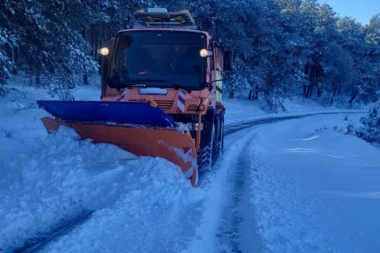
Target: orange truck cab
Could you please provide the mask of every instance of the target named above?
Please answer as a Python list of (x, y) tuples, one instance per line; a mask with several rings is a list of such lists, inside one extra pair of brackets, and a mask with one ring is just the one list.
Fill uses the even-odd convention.
[(115, 37), (105, 43), (98, 51), (101, 56), (101, 101), (110, 101), (130, 102), (139, 101), (149, 101), (159, 107), (177, 123), (188, 128), (197, 153), (197, 162), (199, 170), (210, 165), (222, 154), (224, 137), (223, 133), (225, 108), (222, 102), (223, 82), (224, 72), (231, 70), (232, 61), (231, 52), (224, 51), (221, 43), (208, 32), (195, 25), (193, 18), (187, 10), (181, 10), (174, 12), (169, 12), (163, 8), (148, 8), (148, 10), (140, 10), (135, 12), (136, 23), (117, 33)]

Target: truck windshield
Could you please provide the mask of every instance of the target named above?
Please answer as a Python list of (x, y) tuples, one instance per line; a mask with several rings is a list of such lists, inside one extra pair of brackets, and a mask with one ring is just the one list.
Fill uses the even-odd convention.
[(206, 36), (201, 33), (174, 31), (129, 31), (120, 34), (117, 43), (114, 56), (112, 61), (111, 82), (113, 87), (125, 87), (142, 84), (145, 86), (166, 87), (172, 87), (173, 83), (188, 89), (200, 90), (205, 81), (205, 58), (200, 57), (200, 50), (206, 48)]

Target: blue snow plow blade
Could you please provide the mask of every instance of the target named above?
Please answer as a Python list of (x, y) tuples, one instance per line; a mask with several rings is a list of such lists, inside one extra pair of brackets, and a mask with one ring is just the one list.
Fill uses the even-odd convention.
[(94, 101), (67, 101), (45, 100), (40, 100), (36, 103), (53, 116), (68, 121), (74, 121), (98, 123), (113, 124), (111, 123), (122, 124), (147, 125), (161, 127), (169, 127), (173, 128), (176, 127), (176, 123), (159, 107), (152, 107), (149, 103), (143, 102), (116, 102)]

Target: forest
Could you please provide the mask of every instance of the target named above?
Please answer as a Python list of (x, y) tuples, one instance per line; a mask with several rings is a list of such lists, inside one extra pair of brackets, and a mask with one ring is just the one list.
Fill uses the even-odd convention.
[(240, 98), (242, 90), (251, 89), (248, 99), (257, 99), (252, 93), (258, 92), (272, 109), (277, 108), (279, 98), (301, 96), (327, 104), (333, 104), (343, 98), (347, 104), (373, 102), (379, 100), (380, 80), (380, 13), (373, 16), (368, 25), (363, 25), (351, 17), (339, 17), (328, 4), (319, 4), (317, 0), (164, 0), (107, 0), (103, 1), (83, 0), (1, 0), (0, 5), (0, 94), (5, 96), (7, 92), (7, 83), (21, 72), (30, 77), (30, 85), (52, 87), (53, 92), (67, 91), (76, 86), (89, 84), (89, 75), (98, 73), (98, 60), (97, 50), (104, 41), (114, 36), (118, 30), (125, 28), (133, 19), (133, 12), (137, 9), (157, 6), (166, 8), (170, 11), (185, 8), (190, 11), (199, 25), (215, 34), (227, 49), (234, 52), (233, 72), (226, 76), (225, 86), (227, 90), (224, 96), (231, 98)]

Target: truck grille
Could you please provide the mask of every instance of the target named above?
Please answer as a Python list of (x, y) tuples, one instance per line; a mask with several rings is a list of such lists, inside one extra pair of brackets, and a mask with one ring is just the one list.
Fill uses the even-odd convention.
[[(172, 108), (174, 101), (162, 100), (155, 100), (155, 101), (159, 107), (163, 110), (170, 110)], [(136, 102), (140, 100), (138, 100), (129, 100), (132, 102)]]
[(160, 100), (155, 100), (155, 101), (159, 107), (160, 107), (164, 110), (170, 110), (172, 108), (174, 101)]

